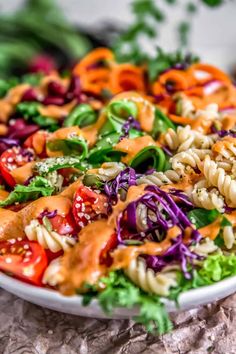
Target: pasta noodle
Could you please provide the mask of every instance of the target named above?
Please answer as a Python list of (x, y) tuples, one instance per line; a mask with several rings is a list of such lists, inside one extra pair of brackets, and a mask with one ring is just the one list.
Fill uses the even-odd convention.
[(178, 171), (183, 173), (187, 170), (195, 169), (200, 167), (201, 163), (204, 159), (207, 154), (211, 154), (211, 150), (205, 149), (189, 149), (188, 151), (180, 152), (173, 156), (170, 160), (170, 162), (172, 165), (173, 170)]
[(25, 228), (25, 233), (27, 237), (30, 241), (36, 241), (44, 247), (42, 248), (48, 249), (52, 252), (57, 252), (61, 250), (66, 250), (75, 244), (75, 243), (74, 239), (68, 236), (63, 236), (54, 231), (48, 231), (46, 227), (38, 222), (38, 220), (32, 220), (29, 225), (28, 224)]
[(195, 206), (202, 208), (209, 209), (207, 210), (216, 209), (221, 212), (225, 211), (224, 210), (224, 198), (220, 195), (219, 194), (218, 190), (214, 188), (209, 191), (208, 192), (206, 180), (202, 180), (195, 184), (190, 196)]
[(104, 162), (100, 168), (99, 167), (96, 175), (100, 178), (98, 179), (100, 179), (105, 182), (115, 178), (125, 167), (126, 166), (122, 163), (116, 162), (106, 162), (105, 164)]
[(205, 135), (199, 132), (194, 130), (188, 125), (184, 127), (179, 126), (175, 132), (172, 128), (169, 128), (167, 132), (164, 136), (164, 140), (168, 147), (172, 150), (177, 150), (177, 152), (180, 152), (185, 151), (191, 148), (209, 149), (214, 143), (217, 137), (216, 135)]
[(132, 260), (129, 266), (125, 271), (127, 275), (132, 281), (146, 292), (156, 294), (162, 296), (167, 296), (171, 287), (175, 287), (177, 284), (177, 276), (176, 271), (172, 270), (163, 271), (155, 274), (153, 270), (146, 267), (145, 262), (141, 259), (136, 260)]
[(43, 275), (43, 276), (42, 280), (43, 284), (47, 284), (54, 287), (59, 283), (60, 283), (61, 277), (60, 273), (61, 263), (62, 257), (58, 257), (50, 262)]
[(196, 245), (190, 247), (190, 250), (195, 253), (201, 256), (206, 257), (210, 254), (214, 253), (215, 252), (219, 249), (217, 245), (214, 242), (214, 241), (209, 238), (204, 238), (201, 242), (196, 244)]
[(167, 184), (171, 184), (177, 182), (181, 179), (181, 174), (177, 173), (177, 171), (172, 170), (168, 170), (164, 172), (156, 172), (156, 171), (151, 174), (147, 175), (144, 175), (137, 180), (137, 184), (139, 185), (141, 184), (145, 184), (161, 186)]
[(233, 230), (233, 227), (231, 226), (225, 226), (223, 229), (223, 235), (224, 243), (227, 249), (232, 249), (232, 248), (235, 243), (235, 234)]
[(211, 160), (210, 156), (206, 156), (205, 161), (204, 159), (202, 170), (205, 177), (209, 185), (212, 186), (217, 187), (219, 191), (227, 200), (230, 204), (230, 206), (235, 207), (236, 205), (236, 181), (231, 178), (231, 176), (226, 174), (224, 170), (224, 169), (218, 167), (216, 163), (212, 160)]

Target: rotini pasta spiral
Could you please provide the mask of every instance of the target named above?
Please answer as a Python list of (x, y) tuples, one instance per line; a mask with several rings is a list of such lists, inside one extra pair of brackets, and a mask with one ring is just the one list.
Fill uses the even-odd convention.
[(232, 248), (235, 243), (235, 234), (232, 226), (225, 226), (223, 229), (223, 235), (224, 243), (227, 249), (232, 249)]
[(181, 179), (181, 174), (178, 174), (176, 171), (172, 170), (167, 170), (169, 171), (161, 172), (156, 172), (156, 171), (149, 175), (144, 175), (137, 180), (137, 184), (139, 185), (141, 184), (145, 184), (161, 186), (165, 184), (171, 184), (177, 182)]
[(191, 200), (192, 200), (195, 205), (195, 206), (209, 210), (216, 209), (220, 212), (224, 212), (224, 199), (215, 188), (209, 191), (207, 188), (208, 186), (205, 180), (202, 180), (195, 184), (191, 194), (190, 195)]
[(208, 155), (211, 154), (211, 150), (205, 149), (189, 149), (188, 151), (180, 152), (173, 156), (170, 160), (170, 162), (172, 165), (173, 170), (178, 171), (183, 173), (191, 169), (195, 169), (199, 167), (207, 154)]
[(42, 280), (43, 284), (47, 284), (54, 287), (55, 286), (60, 283), (61, 278), (60, 271), (61, 265), (61, 261), (62, 257), (59, 257), (50, 262), (50, 263), (46, 269), (43, 276)]
[(132, 260), (129, 266), (126, 270), (126, 274), (132, 281), (146, 292), (156, 294), (162, 296), (167, 296), (171, 287), (175, 287), (177, 284), (177, 275), (175, 270), (169, 270), (160, 272), (156, 274), (152, 269), (147, 268), (145, 262), (141, 258), (136, 260)]
[(99, 169), (98, 167), (97, 175), (99, 178), (100, 179), (105, 182), (115, 178), (125, 167), (126, 166), (122, 163), (118, 162), (105, 162), (107, 163), (103, 163)]
[(214, 242), (214, 241), (209, 238), (204, 238), (201, 242), (196, 244), (196, 245), (190, 247), (190, 250), (195, 253), (201, 256), (206, 257), (210, 254), (215, 252), (219, 249), (217, 245)]
[(182, 94), (179, 97), (179, 99), (178, 104), (179, 102), (180, 115), (184, 116), (185, 117), (191, 117), (195, 111), (195, 108), (192, 102), (186, 95)]
[(177, 150), (177, 152), (180, 152), (185, 151), (191, 148), (209, 149), (214, 143), (218, 136), (214, 135), (205, 135), (197, 131), (190, 129), (192, 128), (188, 125), (184, 127), (179, 126), (176, 131), (171, 128), (170, 127), (164, 136), (164, 140), (168, 147), (172, 150)]
[(53, 252), (57, 252), (61, 250), (66, 250), (75, 244), (75, 240), (72, 238), (68, 236), (63, 236), (54, 231), (48, 231), (46, 227), (38, 222), (38, 220), (32, 220), (29, 225), (28, 224), (25, 228), (25, 233), (27, 237), (30, 241), (36, 241), (40, 244), (41, 244), (43, 248), (48, 249)]
[(206, 179), (208, 184), (211, 186), (217, 187), (220, 193), (225, 197), (227, 202), (231, 205), (229, 206), (236, 207), (236, 181), (231, 178), (232, 177), (226, 174), (224, 169), (218, 167), (216, 163), (212, 160), (211, 160), (210, 156), (206, 156), (206, 157), (203, 163), (202, 171)]

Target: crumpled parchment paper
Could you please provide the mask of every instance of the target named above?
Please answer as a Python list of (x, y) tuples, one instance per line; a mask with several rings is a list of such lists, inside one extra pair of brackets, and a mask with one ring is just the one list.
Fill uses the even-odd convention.
[(172, 332), (160, 337), (147, 334), (143, 328), (130, 320), (100, 320), (63, 314), (42, 308), (22, 300), (0, 289), (0, 354), (110, 354), (137, 354), (144, 353), (167, 354), (203, 354), (207, 353), (224, 354), (236, 354), (236, 294), (216, 303), (200, 308), (173, 315), (175, 327)]

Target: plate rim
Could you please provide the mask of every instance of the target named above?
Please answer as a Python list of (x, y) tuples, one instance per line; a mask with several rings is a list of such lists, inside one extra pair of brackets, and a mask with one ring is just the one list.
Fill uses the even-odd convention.
[[(50, 308), (50, 304), (57, 302), (62, 306), (61, 310), (56, 310), (63, 312), (63, 306), (65, 305), (75, 306), (78, 310), (78, 306), (86, 310), (86, 309), (90, 308), (99, 312), (98, 317), (103, 316), (103, 311), (101, 308), (97, 299), (93, 299), (90, 305), (86, 306), (82, 306), (82, 295), (76, 295), (66, 296), (53, 289), (44, 288), (29, 284), (0, 272), (0, 287), (15, 295), (24, 299), (24, 297), (20, 295), (25, 294), (33, 297), (31, 302), (30, 298), (24, 300), (37, 304), (33, 298), (37, 298), (46, 303), (46, 305), (38, 304), (41, 306)], [(206, 304), (226, 297), (236, 292), (236, 276), (231, 276), (213, 284), (189, 290), (179, 295), (179, 309), (174, 301), (164, 298), (161, 299), (165, 305), (168, 312), (174, 312), (196, 308), (198, 306)], [(122, 318), (127, 318), (131, 316), (137, 315), (139, 309), (135, 308), (129, 309), (119, 308), (114, 311), (118, 314), (125, 310), (125, 312)], [(114, 318), (113, 316), (105, 315), (105, 318)], [(86, 311), (81, 311), (83, 312), (82, 316), (86, 316)], [(210, 299), (205, 302), (204, 298)], [(16, 289), (20, 290), (18, 295)], [(87, 317), (92, 317), (90, 313)], [(96, 318), (96, 314), (94, 314), (94, 318)], [(192, 304), (196, 303), (195, 307)]]

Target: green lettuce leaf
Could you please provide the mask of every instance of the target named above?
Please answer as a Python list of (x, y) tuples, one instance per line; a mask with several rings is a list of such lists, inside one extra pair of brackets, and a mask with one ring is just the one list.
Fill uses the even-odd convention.
[(106, 287), (103, 291), (98, 293), (92, 288), (90, 292), (84, 295), (84, 300), (83, 304), (86, 305), (96, 296), (98, 299), (100, 305), (106, 313), (111, 314), (115, 308), (121, 307), (132, 308), (136, 305), (140, 311), (139, 315), (134, 318), (134, 320), (141, 324), (145, 325), (146, 329), (151, 332), (157, 332), (160, 334), (166, 333), (172, 329), (172, 324), (166, 311), (158, 296), (145, 293), (128, 279), (120, 270), (115, 272), (111, 272), (106, 278), (102, 278), (99, 283)]
[(42, 196), (49, 196), (53, 194), (54, 189), (45, 178), (38, 176), (31, 181), (31, 182), (28, 186), (20, 185), (16, 185), (14, 189), (8, 196), (6, 199), (0, 202), (0, 207), (4, 207), (17, 203), (22, 203), (31, 200), (35, 200)]

